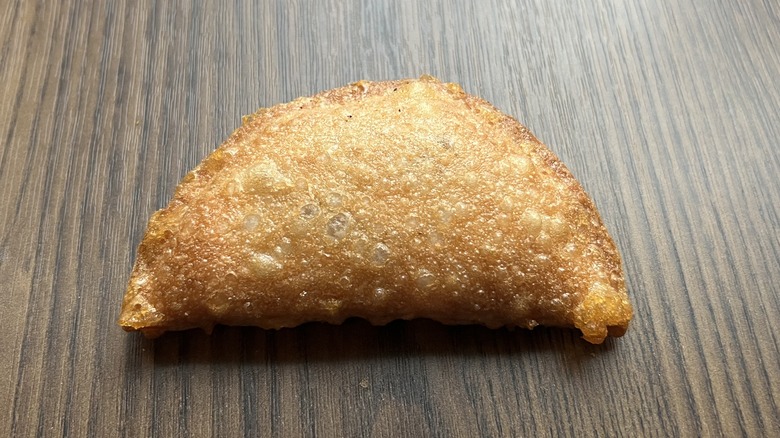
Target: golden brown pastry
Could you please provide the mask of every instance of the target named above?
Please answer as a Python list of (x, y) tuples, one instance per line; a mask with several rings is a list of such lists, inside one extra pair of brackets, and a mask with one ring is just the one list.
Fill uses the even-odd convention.
[(152, 216), (139, 250), (118, 323), (126, 330), (139, 330), (152, 337), (166, 331), (201, 327), (208, 331), (216, 324), (282, 328), (316, 320), (337, 324), (349, 317), (361, 317), (377, 325), (397, 319), (429, 318), (448, 324), (482, 324), (489, 327), (546, 325), (578, 328), (592, 344), (625, 333), (632, 314), (618, 253), (591, 200), (559, 159), (520, 124), (485, 101), (464, 93), (460, 87), (425, 76), (418, 80), (357, 83), (265, 109), (244, 118), (244, 123), (229, 139), (183, 179), (169, 205)]

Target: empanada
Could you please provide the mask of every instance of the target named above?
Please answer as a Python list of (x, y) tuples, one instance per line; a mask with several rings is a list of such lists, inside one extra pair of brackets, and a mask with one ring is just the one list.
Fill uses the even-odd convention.
[(566, 167), (522, 125), (483, 100), (464, 93), (460, 87), (425, 76), (418, 80), (361, 82), (262, 110), (244, 118), (243, 125), (180, 182), (169, 205), (152, 216), (138, 252), (118, 323), (124, 328), (155, 336), (167, 331), (201, 327), (208, 331), (216, 324), (283, 328), (315, 320), (337, 324), (352, 316), (380, 325), (396, 319), (429, 318), (448, 324), (482, 324), (488, 327), (541, 325), (579, 328), (590, 343), (601, 343), (607, 335), (623, 336), (632, 315), (618, 252), (593, 204)]

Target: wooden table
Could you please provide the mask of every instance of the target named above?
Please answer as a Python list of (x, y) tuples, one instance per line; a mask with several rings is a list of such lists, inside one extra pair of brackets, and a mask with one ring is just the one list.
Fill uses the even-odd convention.
[[(0, 287), (3, 307), (0, 355), (0, 436), (590, 436), (780, 436), (780, 7), (776, 1), (705, 2), (617, 1), (420, 2), (376, 1), (212, 2), (3, 1), (0, 6)], [(135, 252), (150, 214), (167, 203), (178, 180), (236, 128), (242, 114), (361, 79), (416, 77), (425, 72), (460, 84), (523, 122), (562, 158), (595, 200), (623, 255), (635, 318), (627, 336), (593, 347), (569, 330), (514, 331), (444, 326), (428, 321), (396, 322), (380, 328), (355, 319), (340, 326), (314, 324), (278, 331), (219, 327), (211, 337), (199, 332), (174, 333), (153, 341), (122, 331), (115, 323)]]

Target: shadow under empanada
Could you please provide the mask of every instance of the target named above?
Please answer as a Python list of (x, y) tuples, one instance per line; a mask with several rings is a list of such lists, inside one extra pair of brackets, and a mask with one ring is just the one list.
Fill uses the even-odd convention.
[(145, 343), (153, 353), (155, 366), (169, 367), (184, 363), (253, 364), (332, 362), (356, 362), (393, 357), (400, 358), (438, 356), (456, 357), (461, 356), (514, 356), (539, 353), (559, 353), (562, 360), (579, 363), (614, 349), (612, 339), (600, 345), (591, 345), (579, 339), (580, 332), (573, 330), (539, 327), (533, 330), (517, 329), (491, 329), (478, 325), (444, 325), (431, 320), (394, 321), (384, 326), (373, 326), (363, 319), (352, 318), (339, 325), (320, 323), (309, 323), (293, 328), (267, 330), (251, 327), (235, 327), (217, 326), (211, 336), (200, 330), (169, 332), (154, 340), (145, 339), (139, 336), (129, 343), (138, 342)]

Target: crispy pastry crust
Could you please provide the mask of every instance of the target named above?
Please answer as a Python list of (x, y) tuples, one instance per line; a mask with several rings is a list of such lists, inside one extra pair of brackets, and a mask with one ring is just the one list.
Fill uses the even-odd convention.
[(265, 328), (292, 327), (312, 320), (337, 324), (349, 317), (360, 317), (380, 325), (396, 319), (429, 318), (448, 324), (483, 324), (489, 327), (542, 325), (579, 328), (588, 342), (601, 343), (607, 335), (623, 336), (632, 317), (618, 252), (591, 200), (561, 161), (523, 126), (482, 99), (465, 94), (460, 87), (425, 76), (417, 80), (361, 82), (271, 107), (247, 117), (230, 138), (181, 181), (169, 206), (153, 214), (138, 252), (118, 323), (127, 331), (140, 330), (148, 336), (197, 327), (210, 331), (215, 324), (259, 326)]

